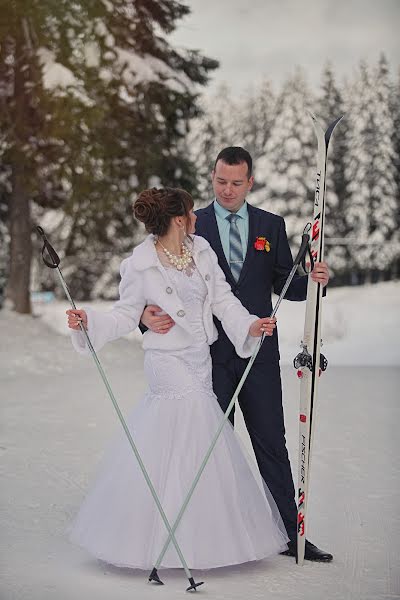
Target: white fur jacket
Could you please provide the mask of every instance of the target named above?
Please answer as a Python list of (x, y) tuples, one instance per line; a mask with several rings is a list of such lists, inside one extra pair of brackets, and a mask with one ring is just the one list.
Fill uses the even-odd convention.
[[(190, 324), (185, 315), (185, 307), (170, 282), (166, 271), (160, 263), (154, 244), (154, 236), (150, 235), (134, 249), (131, 256), (121, 262), (121, 280), (119, 288), (120, 298), (109, 312), (102, 312), (89, 308), (85, 309), (88, 317), (88, 334), (94, 348), (98, 350), (107, 342), (128, 334), (138, 326), (143, 311), (146, 305), (154, 304), (159, 306), (174, 319), (175, 324), (167, 334), (158, 334), (148, 330), (143, 335), (143, 349), (178, 350), (189, 346), (194, 342)], [(218, 263), (216, 255), (206, 240), (199, 236), (193, 236), (194, 242), (192, 251), (195, 264), (207, 287), (208, 292), (203, 306), (203, 321), (208, 343), (212, 344), (218, 336), (213, 320), (213, 314), (220, 320), (238, 355), (245, 358), (252, 354), (258, 339), (248, 335), (249, 327), (258, 317), (249, 313), (232, 292)], [(85, 353), (89, 352), (84, 335), (79, 331), (72, 331), (72, 343), (78, 352)]]

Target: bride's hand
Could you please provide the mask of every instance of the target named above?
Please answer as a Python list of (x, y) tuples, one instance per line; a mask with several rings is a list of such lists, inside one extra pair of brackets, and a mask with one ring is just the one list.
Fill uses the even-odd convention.
[(264, 317), (266, 318), (261, 318), (253, 322), (249, 329), (249, 335), (253, 337), (260, 337), (264, 333), (269, 336), (273, 336), (273, 331), (276, 327), (276, 318)]
[(82, 322), (83, 326), (87, 329), (87, 316), (86, 312), (82, 309), (78, 310), (73, 310), (72, 309), (65, 311), (68, 316), (68, 327), (74, 330), (80, 330), (80, 326), (79, 323)]

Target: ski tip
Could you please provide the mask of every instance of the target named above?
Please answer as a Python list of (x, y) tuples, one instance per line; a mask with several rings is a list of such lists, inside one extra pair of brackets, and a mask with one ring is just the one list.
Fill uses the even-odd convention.
[(344, 114), (340, 116), (330, 123), (327, 128), (325, 133), (322, 126), (317, 116), (308, 109), (306, 111), (312, 120), (315, 131), (316, 131), (319, 142), (324, 138), (326, 147), (328, 147), (329, 141), (331, 137), (334, 130), (340, 121), (344, 118)]
[(334, 120), (328, 127), (325, 133), (325, 140), (327, 146), (334, 130), (339, 123), (344, 117), (345, 115), (343, 114)]
[(317, 116), (308, 109), (306, 109), (306, 111), (312, 121), (313, 127), (318, 140), (318, 146), (320, 147), (324, 142), (324, 130)]
[(312, 120), (316, 121), (317, 119), (317, 117), (315, 115), (310, 109), (306, 108), (306, 111)]

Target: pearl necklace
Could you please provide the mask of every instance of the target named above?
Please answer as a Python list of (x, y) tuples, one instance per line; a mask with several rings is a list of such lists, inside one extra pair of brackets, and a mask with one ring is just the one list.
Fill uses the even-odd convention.
[(183, 242), (182, 242), (181, 246), (182, 250), (182, 254), (179, 256), (172, 253), (167, 249), (163, 245), (159, 239), (156, 241), (158, 241), (169, 261), (177, 270), (181, 271), (186, 269), (192, 260), (192, 252), (187, 248)]

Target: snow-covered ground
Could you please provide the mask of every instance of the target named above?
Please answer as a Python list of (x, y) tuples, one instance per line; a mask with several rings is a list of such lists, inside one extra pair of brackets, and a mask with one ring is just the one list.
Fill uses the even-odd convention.
[[(333, 564), (306, 563), (299, 568), (291, 558), (280, 556), (270, 560), (197, 574), (207, 583), (196, 593), (215, 600), (334, 599), (392, 600), (400, 597), (400, 518), (398, 504), (400, 485), (398, 426), (400, 419), (400, 343), (400, 283), (386, 283), (368, 287), (330, 290), (324, 302), (324, 350), (331, 363), (321, 381), (312, 470), (309, 538), (335, 555)], [(103, 449), (120, 426), (93, 362), (74, 353), (66, 332), (63, 314), (68, 305), (60, 302), (35, 307), (36, 319), (0, 311), (1, 483), (0, 520), (0, 600), (150, 599), (156, 597), (170, 600), (185, 596), (186, 581), (181, 571), (162, 572), (166, 585), (160, 588), (148, 584), (145, 572), (114, 568), (98, 562), (68, 542), (65, 531), (90, 484)], [(297, 427), (298, 381), (289, 363), (297, 352), (302, 330), (305, 303), (283, 303), (278, 315), (280, 333), (288, 446), (295, 475), (297, 471)], [(99, 353), (123, 412), (127, 413), (145, 388), (142, 367), (142, 350), (134, 334), (131, 340), (117, 340)], [(242, 420), (238, 414), (237, 429), (248, 448), (249, 442)]]

